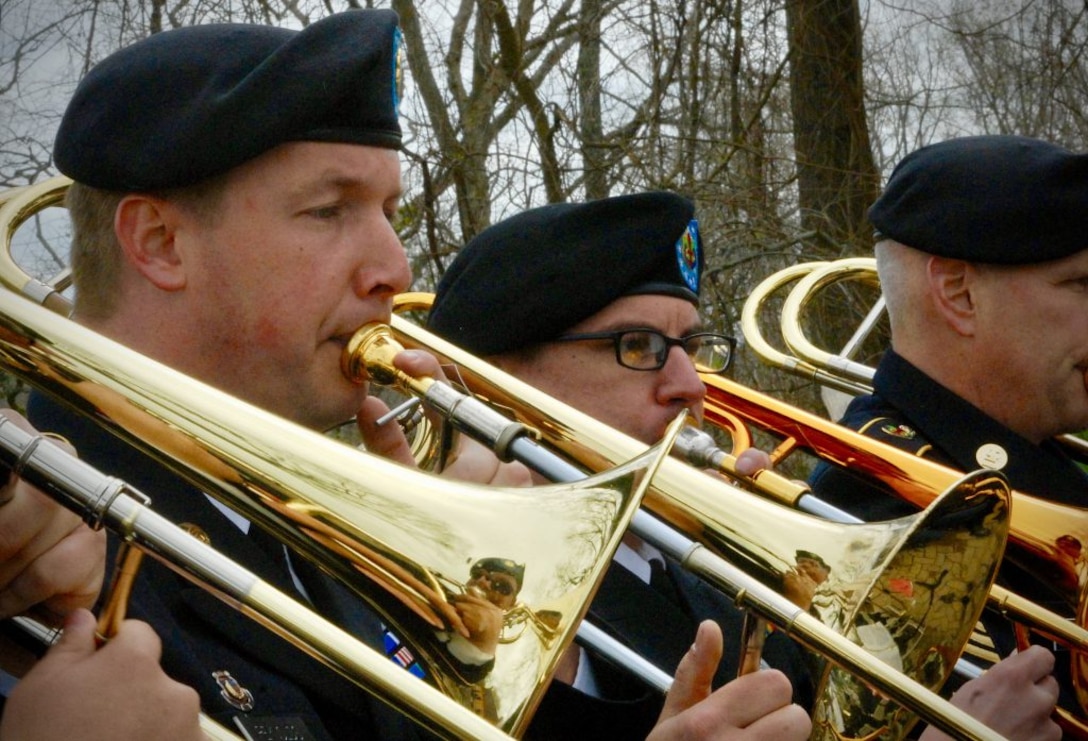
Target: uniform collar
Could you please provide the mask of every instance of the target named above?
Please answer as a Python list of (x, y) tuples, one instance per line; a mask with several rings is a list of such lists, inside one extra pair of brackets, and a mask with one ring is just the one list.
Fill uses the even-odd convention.
[(980, 468), (995, 468), (1005, 475), (1015, 489), (1056, 501), (1082, 505), (1088, 502), (1088, 478), (1055, 442), (1049, 441), (1041, 445), (1035, 445), (937, 382), (894, 351), (888, 350), (879, 364), (874, 380), (874, 391), (902, 412), (912, 425), (934, 446), (935, 456), (963, 471), (971, 471)]

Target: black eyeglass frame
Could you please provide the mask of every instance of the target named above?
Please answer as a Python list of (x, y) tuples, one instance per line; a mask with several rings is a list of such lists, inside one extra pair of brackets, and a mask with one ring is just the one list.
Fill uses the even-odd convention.
[[(718, 374), (723, 373), (731, 367), (736, 352), (737, 340), (732, 336), (711, 332), (696, 332), (677, 338), (652, 328), (636, 328), (564, 335), (552, 340), (556, 342), (606, 340), (612, 340), (617, 364), (625, 368), (641, 371), (656, 371), (664, 367), (668, 359), (669, 352), (673, 346), (680, 346), (700, 371)], [(622, 356), (622, 342), (625, 335), (637, 333), (655, 335), (665, 342), (665, 349), (656, 365), (649, 367), (637, 367), (625, 363)], [(689, 351), (687, 345), (692, 339), (713, 338), (726, 343), (730, 350), (724, 366), (718, 370), (711, 369), (698, 363)]]

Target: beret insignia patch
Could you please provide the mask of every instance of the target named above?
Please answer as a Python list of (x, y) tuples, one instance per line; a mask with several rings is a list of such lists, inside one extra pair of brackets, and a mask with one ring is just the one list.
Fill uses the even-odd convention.
[(403, 33), (398, 25), (393, 31), (393, 43), (392, 98), (394, 115), (399, 116), (401, 100), (403, 96), (405, 59), (406, 55), (403, 43)]
[(699, 251), (701, 247), (699, 240), (698, 223), (697, 219), (692, 219), (684, 232), (676, 242), (676, 253), (679, 270), (684, 281), (692, 291), (698, 293), (699, 285)]

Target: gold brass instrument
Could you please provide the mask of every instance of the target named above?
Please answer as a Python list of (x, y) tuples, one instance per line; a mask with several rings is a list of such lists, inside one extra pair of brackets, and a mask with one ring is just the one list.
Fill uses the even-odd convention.
[[(362, 595), (415, 649), (441, 694), (377, 654), (363, 661), (364, 647), (342, 647), (343, 633), (323, 635), (326, 623), (310, 611), (273, 603), (261, 590), (227, 595), (229, 601), (419, 722), (451, 737), (491, 738), (523, 732), (629, 521), (638, 509), (640, 493), (654, 464), (651, 455), (592, 479), (539, 492), (455, 483), (366, 454), (256, 408), (149, 359), (15, 294), (29, 281), (2, 268), (0, 278), (9, 289), (0, 292), (0, 364), (93, 419), (208, 492)], [(544, 642), (531, 630), (499, 649), (482, 687), (495, 698), (489, 723), (470, 711), (477, 686), (466, 686), (446, 645), (454, 616), (436, 574), (456, 572), (484, 553), (505, 555), (527, 564), (521, 600), (552, 616), (554, 634)], [(8, 198), (0, 209), (6, 248), (20, 220), (67, 183), (59, 178)], [(149, 550), (166, 552), (168, 564), (181, 570), (230, 569), (229, 563), (206, 567), (192, 537)], [(112, 514), (127, 499), (110, 493), (92, 516), (138, 528), (151, 517), (145, 509), (128, 508)], [(349, 650), (364, 666), (345, 666)], [(295, 638), (295, 625), (306, 630)]]
[[(800, 358), (783, 352), (770, 343), (759, 330), (758, 319), (759, 309), (777, 292), (815, 270), (825, 266), (827, 262), (807, 262), (784, 268), (761, 282), (751, 291), (742, 311), (742, 327), (746, 343), (765, 362), (777, 368), (783, 369), (809, 380), (814, 380), (835, 388), (841, 388), (842, 379), (820, 367), (807, 362)], [(851, 386), (844, 390), (856, 393), (861, 392), (861, 387)]]
[[(922, 509), (960, 472), (879, 441), (721, 377), (703, 375), (708, 391), (705, 412), (707, 421), (731, 431), (738, 419), (772, 433), (781, 443), (770, 455), (776, 465), (797, 449), (804, 449), (823, 460), (851, 469), (880, 482), (904, 500)], [(1073, 679), (1082, 715), (1075, 718), (1060, 708), (1066, 732), (1088, 739), (1088, 668), (1081, 659), (1088, 644), (1088, 585), (1081, 583), (1072, 565), (1062, 558), (1055, 545), (1060, 537), (1070, 535), (1088, 543), (1088, 509), (1055, 503), (1014, 490), (1007, 558), (1047, 583), (1068, 609), (1060, 615), (995, 584), (990, 594), (991, 606), (1014, 621), (1023, 641), (1029, 629), (1074, 650)], [(781, 271), (765, 280), (749, 299), (743, 313), (743, 330), (750, 345), (770, 365), (811, 378), (853, 394), (870, 392), (874, 369), (851, 360), (847, 352), (833, 353), (818, 348), (803, 332), (803, 313), (815, 293), (838, 281), (859, 279), (875, 285), (878, 281), (874, 259), (854, 258)], [(761, 332), (757, 319), (769, 294), (795, 281), (782, 307), (781, 334), (791, 354), (772, 347)], [(1085, 441), (1069, 434), (1058, 438), (1076, 459), (1087, 460)], [(854, 337), (869, 331), (873, 315), (872, 311)], [(746, 430), (742, 440), (751, 439)]]
[[(411, 695), (413, 681), (396, 666), (293, 599), (149, 509), (147, 497), (121, 481), (105, 475), (56, 446), (42, 443), (44, 436), (28, 434), (5, 417), (0, 417), (0, 460), (14, 472), (80, 514), (91, 527), (110, 527), (129, 543), (146, 550), (202, 586), (237, 602), (244, 614), (294, 640), (303, 641), (313, 655), (321, 655), (343, 672), (372, 677), (373, 685), (394, 696)], [(444, 696), (439, 696), (453, 717), (463, 714), (466, 729), (473, 728), (494, 738), (505, 738), (496, 729), (471, 715)], [(57, 633), (29, 619), (15, 618), (18, 628), (47, 646), (52, 643)], [(217, 740), (242, 739), (202, 713), (200, 723), (206, 737)]]
[[(928, 688), (942, 684), (968, 638), (973, 621), (960, 612), (920, 624), (904, 613), (894, 591), (904, 584), (925, 581), (921, 573), (907, 574), (905, 562), (927, 548), (943, 562), (946, 548), (958, 550), (966, 545), (958, 528), (946, 528), (937, 536), (922, 522), (908, 518), (878, 525), (842, 526), (790, 511), (672, 459), (664, 461), (648, 492), (643, 507), (672, 526), (660, 540), (636, 515), (633, 531), (679, 559), (685, 567), (719, 586), (741, 606), (752, 609), (846, 671), (830, 668), (823, 675), (814, 716), (817, 738), (839, 738), (879, 732), (892, 739), (907, 731), (918, 714), (957, 738), (992, 737), (994, 733), (938, 697)], [(460, 379), (478, 397), (536, 431), (551, 448), (587, 470), (605, 469), (639, 443), (550, 397), (396, 315), (390, 324), (400, 344), (427, 350), (449, 365), (447, 376)], [(1005, 514), (1003, 481), (981, 473), (965, 483), (929, 514), (937, 523), (954, 512), (986, 534), (965, 549), (979, 549), (965, 560), (990, 559), (988, 571), (996, 571)], [(800, 547), (821, 552), (842, 580), (828, 587), (813, 615), (775, 592), (794, 565), (794, 551)], [(884, 643), (902, 664), (903, 672), (859, 649), (843, 632), (862, 643), (868, 637), (896, 641), (896, 620), (915, 637), (901, 644)], [(416, 294), (399, 297), (400, 310), (428, 305), (430, 297)], [(911, 710), (891, 709), (869, 693), (867, 683)], [(964, 575), (974, 590), (989, 582), (989, 572)], [(927, 602), (932, 619), (942, 607)], [(415, 383), (414, 393), (427, 393), (426, 384)], [(867, 714), (866, 701), (880, 709)], [(922, 674), (930, 684), (924, 686), (916, 681)], [(842, 633), (830, 629), (822, 620), (834, 624)], [(963, 595), (967, 605), (975, 595)]]

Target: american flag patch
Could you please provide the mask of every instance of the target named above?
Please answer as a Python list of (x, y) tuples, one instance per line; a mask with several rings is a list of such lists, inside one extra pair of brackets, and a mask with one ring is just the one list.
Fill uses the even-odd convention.
[(393, 658), (397, 663), (406, 668), (413, 662), (414, 658), (410, 651), (407, 647), (402, 647), (394, 653)]

